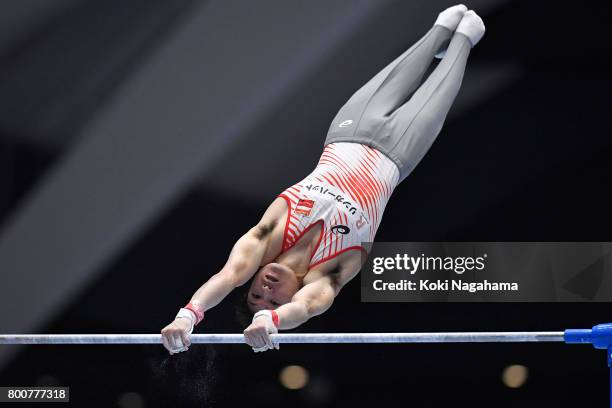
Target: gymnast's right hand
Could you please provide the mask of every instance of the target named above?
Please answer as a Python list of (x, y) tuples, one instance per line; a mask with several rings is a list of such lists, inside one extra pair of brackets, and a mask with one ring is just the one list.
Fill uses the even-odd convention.
[(171, 355), (188, 350), (191, 343), (190, 336), (193, 330), (196, 320), (194, 313), (187, 309), (181, 308), (174, 321), (161, 330), (162, 340), (164, 347), (168, 350)]

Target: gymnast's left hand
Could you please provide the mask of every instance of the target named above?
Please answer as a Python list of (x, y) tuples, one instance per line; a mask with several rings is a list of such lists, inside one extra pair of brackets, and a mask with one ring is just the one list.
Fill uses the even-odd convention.
[(254, 315), (252, 322), (244, 331), (245, 342), (252, 347), (254, 352), (260, 352), (272, 349), (279, 349), (278, 343), (273, 343), (270, 334), (275, 334), (279, 332), (273, 321), (268, 314), (259, 312)]

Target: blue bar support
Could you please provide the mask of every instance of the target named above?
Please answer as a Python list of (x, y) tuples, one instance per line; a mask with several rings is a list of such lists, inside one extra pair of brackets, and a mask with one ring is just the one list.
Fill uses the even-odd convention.
[(569, 329), (565, 331), (564, 339), (567, 344), (592, 344), (595, 349), (603, 349), (607, 351), (607, 362), (610, 369), (610, 407), (612, 408), (612, 323), (607, 323), (594, 326), (592, 329)]

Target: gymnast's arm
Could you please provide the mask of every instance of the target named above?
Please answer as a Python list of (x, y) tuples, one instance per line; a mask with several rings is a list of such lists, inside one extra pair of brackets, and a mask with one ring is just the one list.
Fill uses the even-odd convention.
[(332, 278), (325, 276), (304, 286), (295, 294), (290, 302), (280, 306), (275, 310), (279, 318), (279, 329), (291, 329), (299, 326), (311, 318), (320, 315), (330, 308), (334, 299), (340, 291), (340, 287), (334, 282)]
[(339, 293), (343, 286), (356, 276), (361, 268), (362, 262), (360, 254), (353, 254), (334, 265), (330, 265), (330, 270), (321, 277), (305, 285), (295, 294), (290, 302), (279, 307), (275, 310), (279, 318), (279, 329), (291, 329), (299, 326), (311, 318), (322, 314), (330, 308), (334, 299)]
[(164, 344), (171, 353), (183, 351), (190, 345), (189, 337), (194, 327), (203, 317), (203, 313), (220, 303), (233, 289), (246, 283), (255, 273), (260, 266), (274, 236), (279, 217), (286, 212), (275, 200), (269, 207), (259, 223), (240, 238), (235, 244), (224, 267), (207, 281), (195, 292), (186, 308), (181, 309), (173, 322), (168, 325), (161, 331)]
[(246, 283), (256, 272), (266, 251), (269, 238), (268, 229), (266, 225), (258, 224), (241, 237), (235, 244), (226, 263), (220, 271), (215, 274), (194, 293), (191, 299), (191, 303), (199, 303), (203, 311), (207, 311), (220, 303), (233, 289)]
[(233, 289), (246, 283), (257, 271), (270, 248), (272, 242), (277, 245), (279, 230), (282, 234), (282, 226), (279, 221), (286, 213), (286, 207), (283, 199), (276, 199), (268, 208), (256, 226), (252, 228), (236, 242), (224, 267), (214, 275), (195, 292), (191, 299), (192, 303), (197, 301), (205, 312), (220, 303)]

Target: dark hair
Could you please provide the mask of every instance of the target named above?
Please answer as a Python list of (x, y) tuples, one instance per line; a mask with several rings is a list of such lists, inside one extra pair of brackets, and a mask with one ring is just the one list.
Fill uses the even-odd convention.
[(235, 305), (235, 316), (236, 320), (241, 326), (241, 327), (245, 328), (250, 325), (253, 317), (253, 313), (249, 308), (247, 304), (248, 288), (241, 295), (238, 301)]

